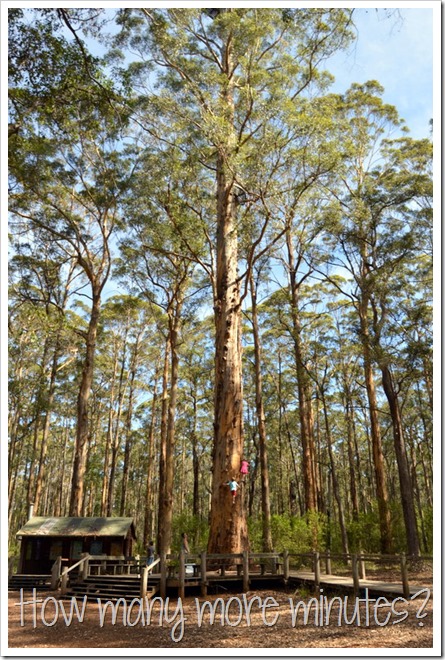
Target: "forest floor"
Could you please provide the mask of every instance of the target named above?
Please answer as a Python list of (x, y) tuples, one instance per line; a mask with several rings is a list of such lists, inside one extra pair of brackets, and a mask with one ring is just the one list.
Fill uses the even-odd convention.
[[(299, 601), (308, 607), (312, 594), (306, 591), (263, 590), (251, 591), (246, 594), (225, 594), (222, 598), (225, 608), (225, 623), (221, 625), (221, 599), (212, 625), (207, 606), (200, 623), (199, 616), (206, 600), (213, 604), (219, 596), (210, 595), (205, 598), (187, 595), (183, 602), (173, 598), (158, 601), (154, 607), (149, 622), (146, 604), (138, 600), (127, 612), (119, 608), (114, 624), (110, 608), (91, 600), (86, 603), (83, 620), (79, 621), (76, 613), (68, 626), (71, 600), (59, 600), (59, 592), (37, 591), (36, 596), (37, 604), (30, 604), (32, 592), (24, 592), (22, 604), (20, 592), (9, 592), (9, 648), (92, 648), (96, 649), (117, 648), (169, 648), (179, 650), (183, 648), (364, 648), (430, 648), (433, 644), (433, 600), (422, 594), (414, 600), (383, 598), (377, 603), (373, 600), (356, 602), (354, 597), (327, 595), (319, 607), (323, 607), (322, 625), (317, 625), (315, 610), (309, 611), (305, 622), (302, 607), (293, 615)], [(84, 606), (83, 598), (76, 600), (80, 615)], [(159, 605), (164, 607), (164, 621), (160, 624)], [(165, 620), (166, 609), (169, 621)]]

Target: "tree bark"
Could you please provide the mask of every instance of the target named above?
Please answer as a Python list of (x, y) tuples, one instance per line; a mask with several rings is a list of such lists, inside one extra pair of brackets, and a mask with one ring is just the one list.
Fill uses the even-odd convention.
[(331, 431), (330, 427), (329, 418), (324, 392), (320, 392), (323, 408), (324, 417), (329, 457), (331, 466), (332, 486), (337, 505), (343, 550), (344, 554), (349, 554), (349, 548), (343, 505), (340, 493), (340, 488), (332, 445)]
[(391, 554), (392, 550), (392, 541), (391, 520), (389, 507), (386, 474), (384, 463), (382, 446), (380, 424), (378, 418), (377, 400), (371, 360), (371, 355), (369, 343), (369, 330), (367, 320), (367, 303), (365, 298), (361, 298), (360, 313), (361, 333), (364, 364), (365, 381), (369, 406), (372, 454), (374, 468), (376, 487), (376, 493), (378, 505), (381, 543), (381, 552), (385, 554)]
[(248, 547), (247, 528), (243, 499), (237, 496), (233, 505), (229, 489), (226, 484), (229, 479), (238, 478), (243, 450), (243, 440), (244, 436), (242, 412), (243, 390), (242, 380), (240, 294), (237, 273), (237, 238), (234, 217), (233, 184), (227, 179), (222, 161), (219, 157), (218, 172), (218, 221), (217, 244), (217, 298), (215, 306), (215, 322), (216, 330), (215, 363), (214, 432), (212, 497), (211, 502), (210, 529), (208, 553), (240, 553)]
[(167, 552), (164, 548), (165, 535), (163, 525), (163, 520), (161, 519), (162, 503), (164, 500), (164, 491), (166, 482), (167, 462), (167, 436), (168, 414), (168, 388), (170, 355), (170, 335), (166, 339), (162, 381), (162, 390), (160, 434), (159, 467), (159, 483), (158, 506), (158, 518), (157, 541), (158, 553)]
[[(170, 390), (166, 412), (167, 416), (166, 421), (165, 445), (162, 452), (163, 469), (162, 474), (162, 484), (160, 475), (160, 492), (158, 522), (158, 552), (170, 554), (172, 539), (173, 501), (174, 479), (174, 470), (175, 464), (174, 459), (177, 397), (179, 371), (178, 340), (179, 336), (182, 300), (178, 298), (178, 292), (176, 292), (174, 306), (169, 315), (169, 331), (168, 344), (170, 351), (171, 368), (170, 373)], [(163, 409), (163, 417), (165, 412)]]
[(145, 487), (145, 506), (144, 525), (143, 540), (144, 548), (148, 547), (148, 544), (153, 534), (154, 525), (153, 498), (153, 477), (154, 471), (153, 466), (154, 460), (156, 416), (158, 393), (157, 394), (158, 372), (158, 365), (155, 372), (155, 378), (153, 388), (153, 395), (151, 409), (151, 417), (148, 435), (147, 450), (146, 478)]
[(420, 549), (413, 494), (413, 488), (411, 480), (407, 455), (403, 432), (403, 427), (400, 408), (397, 393), (395, 389), (391, 372), (388, 364), (381, 364), (382, 379), (382, 383), (389, 405), (392, 423), (394, 443), (400, 483), (400, 491), (407, 541), (407, 546), (408, 554), (416, 556), (420, 555)]
[(214, 308), (215, 314), (215, 371), (213, 472), (208, 553), (239, 553), (248, 549), (248, 535), (244, 501), (244, 497), (236, 496), (234, 504), (226, 481), (238, 477), (244, 442), (243, 415), (242, 353), (241, 340), (241, 306), (238, 265), (237, 233), (235, 216), (234, 179), (227, 162), (233, 154), (235, 138), (234, 133), (233, 72), (232, 36), (228, 33), (221, 54), (226, 82), (221, 84), (221, 99), (230, 133), (226, 136), (226, 144), (218, 148), (216, 181), (217, 189), (216, 279)]
[(261, 358), (262, 350), (259, 329), (257, 305), (257, 293), (252, 272), (250, 278), (251, 301), (252, 307), (252, 321), (254, 344), (255, 368), (255, 394), (257, 418), (259, 438), (259, 447), (261, 471), (261, 492), (262, 526), (262, 543), (264, 552), (272, 552), (273, 546), (271, 528), (271, 519), (270, 496), (267, 444), (265, 416), (262, 389)]
[(296, 366), (299, 409), (300, 429), (302, 453), (303, 476), (305, 499), (305, 507), (307, 512), (317, 510), (318, 499), (317, 494), (314, 458), (314, 451), (313, 426), (311, 422), (311, 398), (308, 392), (308, 384), (302, 354), (300, 321), (298, 311), (298, 292), (297, 269), (295, 261), (290, 228), (286, 234), (291, 300), (291, 312), (293, 328), (293, 341)]
[(47, 452), (52, 410), (55, 395), (57, 370), (59, 354), (59, 340), (57, 340), (52, 363), (46, 410), (43, 428), (41, 445), (38, 471), (36, 479), (34, 496), (33, 498), (35, 515), (39, 515), (39, 511), (42, 493), (45, 470), (45, 464)]
[(120, 516), (125, 516), (125, 512), (127, 503), (127, 494), (130, 465), (130, 457), (132, 446), (132, 421), (133, 411), (134, 385), (137, 367), (139, 343), (141, 333), (140, 332), (137, 338), (131, 365), (129, 385), (129, 391), (128, 406), (125, 423), (125, 434), (124, 457), (121, 492)]
[(83, 515), (82, 507), (84, 492), (84, 482), (86, 469), (87, 449), (89, 429), (88, 407), (93, 377), (97, 332), (101, 306), (100, 292), (93, 286), (93, 295), (92, 306), (86, 340), (86, 350), (77, 402), (77, 424), (72, 479), (72, 485), (69, 509), (69, 515), (75, 517)]

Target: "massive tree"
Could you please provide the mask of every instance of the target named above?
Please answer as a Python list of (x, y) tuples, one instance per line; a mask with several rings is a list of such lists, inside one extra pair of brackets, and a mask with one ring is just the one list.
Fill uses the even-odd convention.
[[(243, 195), (252, 201), (263, 198), (270, 178), (278, 172), (281, 151), (286, 147), (281, 126), (292, 116), (298, 132), (297, 115), (303, 116), (302, 98), (312, 85), (324, 80), (318, 69), (321, 60), (347, 43), (351, 36), (349, 30), (350, 12), (343, 10), (302, 9), (298, 10), (219, 9), (123, 10), (120, 19), (123, 29), (120, 41), (127, 37), (135, 48), (148, 51), (150, 59), (158, 65), (157, 82), (160, 91), (152, 105), (164, 118), (155, 125), (146, 126), (146, 130), (159, 133), (161, 121), (168, 122), (170, 139), (172, 127), (186, 136), (188, 147), (193, 149), (207, 171), (213, 172), (216, 197), (215, 223), (209, 223), (213, 234), (216, 267), (213, 276), (215, 335), (215, 367), (213, 476), (209, 545), (209, 552), (238, 552), (248, 547), (246, 519), (242, 498), (237, 498), (233, 506), (226, 482), (238, 475), (243, 451), (243, 404), (241, 333), (241, 283), (252, 267), (256, 248), (264, 235), (265, 223), (257, 227), (244, 275), (239, 272), (238, 240), (241, 229), (236, 215)], [(258, 176), (249, 175), (256, 170)]]

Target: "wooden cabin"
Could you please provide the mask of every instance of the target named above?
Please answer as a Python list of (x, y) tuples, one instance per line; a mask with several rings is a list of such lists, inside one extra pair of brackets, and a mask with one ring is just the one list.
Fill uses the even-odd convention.
[(92, 555), (106, 555), (112, 557), (128, 557), (132, 555), (133, 544), (136, 539), (134, 524), (132, 518), (122, 517), (42, 517), (36, 516), (29, 519), (27, 523), (17, 532), (17, 537), (21, 542), (20, 558), (17, 572), (23, 574), (49, 574), (56, 559), (60, 556), (65, 560), (64, 566), (74, 565), (80, 558), (82, 553), (88, 553)]

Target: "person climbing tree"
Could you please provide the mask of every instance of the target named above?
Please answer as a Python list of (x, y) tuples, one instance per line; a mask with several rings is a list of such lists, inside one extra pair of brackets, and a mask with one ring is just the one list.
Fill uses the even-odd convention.
[(234, 478), (225, 483), (227, 484), (225, 485), (229, 485), (232, 495), (232, 503), (235, 504), (235, 500), (239, 486), (238, 482)]
[(245, 482), (247, 476), (249, 471), (249, 462), (244, 457), (241, 462), (241, 466), (240, 470), (241, 478), (242, 482)]

